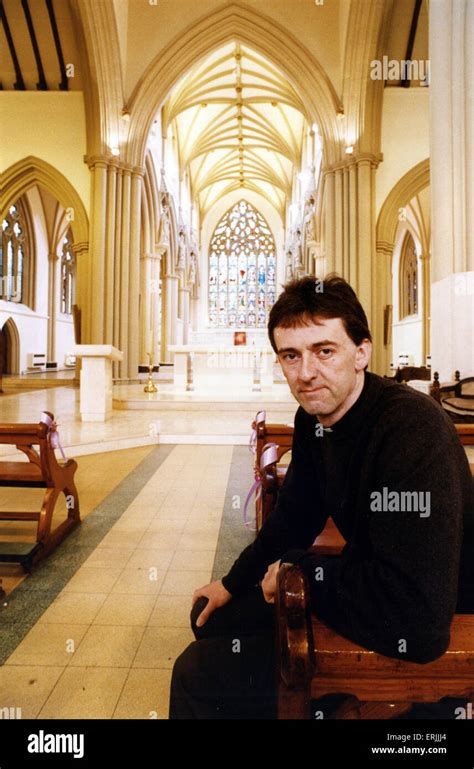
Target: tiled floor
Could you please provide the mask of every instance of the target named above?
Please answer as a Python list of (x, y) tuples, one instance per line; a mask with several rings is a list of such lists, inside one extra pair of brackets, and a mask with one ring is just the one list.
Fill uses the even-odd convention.
[[(167, 718), (171, 670), (174, 660), (193, 638), (188, 623), (193, 590), (210, 581), (233, 450), (231, 446), (175, 446), (115, 523), (0, 668), (0, 707), (21, 708), (22, 718)], [(93, 460), (84, 478), (94, 472), (111, 487), (124, 477), (124, 456), (102, 454), (95, 467)], [(80, 490), (83, 507), (94, 485), (93, 481)], [(133, 455), (146, 449), (136, 449), (123, 454)]]
[[(125, 477), (152, 451), (152, 447), (148, 446), (130, 450), (104, 453), (97, 455), (82, 456), (77, 459), (78, 467), (75, 478), (77, 487), (80, 492), (80, 510), (83, 521), (90, 513), (117, 485)], [(42, 489), (16, 489), (7, 487), (1, 489), (0, 510), (39, 510), (44, 493)], [(35, 540), (36, 523), (24, 524), (2, 522), (2, 541), (25, 539)], [(15, 587), (23, 581), (25, 577), (22, 568), (15, 565), (0, 564), (0, 579), (7, 594)], [(65, 498), (61, 496), (57, 503), (53, 520), (53, 528), (67, 516)]]

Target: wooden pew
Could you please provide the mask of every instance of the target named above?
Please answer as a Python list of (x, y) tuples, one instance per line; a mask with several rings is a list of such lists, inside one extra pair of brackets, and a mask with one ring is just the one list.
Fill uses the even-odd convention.
[(278, 694), (278, 719), (311, 719), (311, 700), (332, 693), (346, 693), (351, 696), (331, 718), (366, 718), (389, 719), (408, 711), (414, 702), (435, 702), (445, 696), (474, 699), (474, 615), (454, 615), (449, 650), (438, 659), (428, 664), (418, 664), (388, 657), (368, 650), (340, 636), (311, 614), (309, 606), (309, 588), (301, 570), (297, 565), (283, 564), (279, 570), (276, 600), (277, 622)]
[[(257, 530), (259, 530), (275, 505), (278, 492), (285, 478), (287, 466), (278, 464), (284, 455), (291, 450), (294, 430), (292, 425), (267, 423), (258, 414), (254, 423), (256, 431), (256, 445), (255, 466), (261, 479), (261, 491), (256, 500), (256, 512)], [(317, 538), (313, 546), (319, 554), (330, 555), (338, 555), (344, 546), (345, 541), (335, 525), (332, 518), (328, 518), (325, 528)], [(261, 465), (264, 447), (272, 443), (277, 445), (277, 462)]]
[[(258, 532), (275, 505), (278, 491), (282, 484), (286, 474), (287, 466), (279, 464), (281, 460), (292, 448), (293, 433), (294, 427), (290, 425), (266, 423), (263, 412), (259, 412), (254, 423), (256, 432), (255, 471), (256, 475), (262, 480), (261, 491), (256, 498), (256, 526)], [(262, 465), (262, 457), (265, 446), (272, 443), (276, 444), (277, 463), (266, 466)]]
[[(77, 464), (72, 458), (61, 465), (57, 462), (51, 442), (51, 430), (45, 422), (34, 424), (0, 424), (0, 444), (13, 444), (28, 457), (29, 462), (19, 461), (0, 461), (0, 487), (45, 488), (42, 504), (40, 511), (0, 511), (0, 521), (37, 521), (36, 542), (0, 541), (0, 562), (20, 562), (26, 571), (30, 570), (33, 564), (45, 556), (64, 539), (67, 534), (80, 523), (79, 499), (74, 480)], [(61, 493), (65, 495), (67, 507), (67, 518), (52, 531), (52, 521), (56, 502)], [(49, 412), (44, 412), (53, 422), (55, 417)], [(39, 446), (39, 452), (34, 447)]]

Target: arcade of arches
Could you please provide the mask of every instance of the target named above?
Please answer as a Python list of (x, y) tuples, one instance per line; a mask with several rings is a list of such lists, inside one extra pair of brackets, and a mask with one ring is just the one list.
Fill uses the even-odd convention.
[[(248, 458), (235, 453), (247, 440), (251, 417), (263, 404), (273, 421), (291, 422), (296, 406), (275, 364), (272, 387), (234, 396), (228, 379), (219, 395), (207, 399), (188, 387), (177, 393), (177, 363), (179, 350), (233, 345), (235, 331), (245, 332), (246, 348), (266, 345), (265, 320), (286, 279), (337, 272), (352, 284), (366, 310), (375, 343), (370, 370), (390, 376), (401, 360), (438, 371), (441, 381), (474, 374), (473, 116), (472, 50), (473, 3), (468, 0), (241, 0), (158, 0), (53, 0), (49, 16), (42, 0), (29, 4), (36, 46), (21, 3), (3, 0), (5, 23), (2, 29), (0, 200), (0, 373), (3, 377), (2, 422), (33, 421), (47, 408), (56, 414), (66, 452), (79, 457), (84, 518), (116, 491), (126, 475), (136, 492), (131, 507), (124, 503), (102, 550), (96, 549), (41, 620), (27, 628), (31, 634), (2, 653), (4, 680), (12, 686), (15, 665), (44, 666), (42, 634), (73, 616), (83, 640), (72, 665), (58, 652), (30, 709), (31, 714), (85, 715), (87, 708), (78, 692), (74, 705), (66, 705), (66, 690), (80, 686), (76, 671), (87, 669), (91, 688), (103, 686), (108, 665), (100, 640), (103, 626), (116, 624), (125, 664), (110, 663), (111, 685), (97, 712), (108, 717), (165, 710), (152, 701), (146, 674), (164, 692), (169, 676), (168, 651), (186, 645), (184, 595), (211, 575), (227, 482), (238, 460), (247, 473)], [(72, 354), (77, 345), (114, 345), (124, 356), (113, 363), (113, 415), (100, 425), (80, 421), (78, 384), (81, 361)], [(149, 361), (160, 365), (155, 396), (143, 393)], [(145, 585), (137, 564), (158, 565), (158, 581)], [(385, 63), (407, 60), (431, 66), (407, 73)], [(6, 589), (16, 588), (24, 577), (0, 569)], [(120, 604), (123, 591), (130, 594), (127, 636)], [(381, 77), (374, 77), (374, 62), (381, 62)]]

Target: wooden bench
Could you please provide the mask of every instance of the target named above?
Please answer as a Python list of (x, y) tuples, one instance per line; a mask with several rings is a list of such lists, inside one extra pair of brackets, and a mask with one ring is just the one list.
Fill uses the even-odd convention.
[(435, 702), (445, 696), (474, 699), (474, 615), (454, 615), (449, 649), (438, 659), (427, 664), (419, 664), (388, 657), (368, 650), (340, 636), (311, 614), (309, 606), (309, 588), (301, 570), (297, 565), (283, 564), (279, 570), (276, 600), (277, 622), (278, 694), (278, 719), (311, 719), (311, 700), (333, 693), (344, 693), (350, 696), (332, 718), (366, 718), (389, 719), (408, 711), (415, 702)]
[[(262, 525), (270, 514), (276, 502), (277, 494), (282, 484), (286, 474), (287, 466), (279, 464), (281, 460), (292, 449), (293, 433), (294, 429), (292, 425), (266, 423), (263, 412), (259, 412), (254, 423), (256, 431), (255, 472), (262, 480), (261, 491), (256, 498), (256, 523), (257, 531), (261, 529)], [(276, 444), (277, 462), (267, 466), (261, 462), (264, 448), (269, 444)]]
[[(0, 461), (0, 487), (45, 488), (42, 504), (40, 511), (0, 511), (0, 521), (17, 521), (26, 522), (37, 521), (36, 541), (0, 541), (0, 562), (20, 562), (26, 571), (58, 545), (70, 531), (80, 523), (79, 499), (74, 480), (77, 464), (72, 458), (63, 464), (58, 464), (51, 442), (51, 430), (45, 422), (34, 424), (0, 424), (0, 444), (13, 444), (28, 457), (29, 462), (19, 461)], [(61, 493), (66, 496), (67, 518), (52, 531), (52, 521), (56, 503)], [(55, 417), (49, 412), (44, 412), (53, 423)], [(34, 447), (39, 446), (39, 453)]]
[[(294, 429), (292, 425), (266, 423), (262, 416), (263, 412), (259, 412), (254, 423), (256, 431), (256, 443), (255, 466), (261, 480), (261, 491), (256, 500), (256, 512), (257, 530), (259, 530), (271, 512), (276, 502), (278, 492), (282, 485), (286, 474), (287, 466), (278, 464), (285, 454), (291, 451)], [(330, 555), (338, 555), (344, 546), (345, 541), (331, 518), (328, 518), (325, 528), (317, 538), (313, 546), (319, 554)], [(262, 457), (265, 446), (272, 443), (276, 444), (277, 461), (270, 464), (264, 463), (262, 467)]]

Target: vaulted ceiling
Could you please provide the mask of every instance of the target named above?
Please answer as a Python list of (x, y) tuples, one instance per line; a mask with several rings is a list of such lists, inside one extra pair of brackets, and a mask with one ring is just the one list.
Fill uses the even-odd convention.
[(181, 170), (188, 169), (194, 194), (198, 199), (203, 215), (225, 194), (239, 188), (250, 189), (264, 196), (281, 212), (291, 194), (294, 168), (299, 170), (304, 131), (308, 129), (302, 101), (292, 86), (276, 67), (246, 46), (234, 42), (219, 49), (191, 70), (174, 90), (164, 108), (165, 130), (174, 123), (178, 142)]

